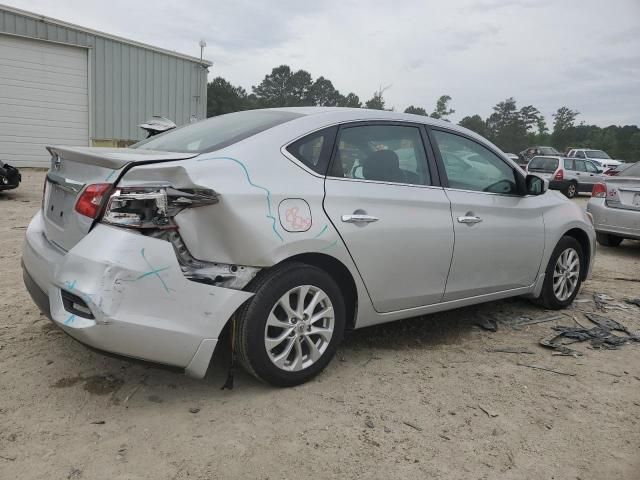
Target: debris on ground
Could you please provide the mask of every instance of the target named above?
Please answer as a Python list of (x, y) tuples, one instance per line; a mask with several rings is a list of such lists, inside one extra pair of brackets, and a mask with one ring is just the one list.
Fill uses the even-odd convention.
[(519, 366), (545, 371), (556, 374), (566, 376), (576, 376), (576, 374), (574, 373), (563, 372), (536, 365), (532, 365), (520, 363), (517, 363), (518, 367)]
[(482, 405), (478, 405), (478, 408), (484, 412), (488, 417), (493, 418), (498, 416), (499, 414), (496, 412), (487, 407), (483, 407)]
[(519, 316), (515, 318), (507, 319), (501, 319), (500, 322), (505, 325), (517, 330), (524, 326), (532, 325), (554, 321), (564, 318), (563, 315), (547, 315), (545, 316), (535, 317), (523, 316)]
[(627, 327), (623, 325), (616, 321), (598, 314), (590, 313), (585, 313), (585, 316), (592, 322), (602, 328), (607, 330), (611, 330), (620, 331), (626, 333), (627, 335), (631, 335), (631, 333)]
[(497, 327), (497, 322), (495, 319), (491, 318), (484, 318), (481, 322), (476, 324), (476, 325), (485, 330), (493, 332), (497, 332), (498, 326)]
[(593, 295), (593, 299), (596, 305), (596, 308), (600, 310), (604, 310), (605, 305), (609, 302), (608, 301), (614, 300), (613, 297), (607, 295), (602, 293), (594, 293)]
[(191, 407), (190, 409), (189, 407), (189, 412), (193, 414), (197, 414), (200, 410), (200, 408), (195, 407)]
[(501, 348), (492, 348), (486, 349), (487, 352), (494, 353), (501, 353), (522, 354), (534, 354), (534, 352), (524, 348), (514, 347), (503, 347)]
[(625, 303), (639, 307), (640, 307), (640, 298), (636, 298), (630, 299), (632, 298), (627, 298), (623, 300), (625, 301)]

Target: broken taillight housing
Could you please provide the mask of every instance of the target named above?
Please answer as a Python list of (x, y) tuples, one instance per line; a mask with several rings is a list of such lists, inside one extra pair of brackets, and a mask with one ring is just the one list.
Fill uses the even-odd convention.
[(81, 193), (75, 205), (76, 212), (93, 219), (97, 218), (103, 204), (103, 199), (107, 192), (111, 189), (112, 185), (108, 183), (102, 183), (100, 184), (90, 184)]
[(111, 195), (102, 218), (103, 223), (124, 227), (138, 229), (173, 229), (178, 228), (172, 220), (175, 215), (185, 208), (211, 205), (218, 202), (218, 194), (212, 190), (204, 189), (186, 189), (180, 190), (167, 186), (126, 187), (117, 188)]

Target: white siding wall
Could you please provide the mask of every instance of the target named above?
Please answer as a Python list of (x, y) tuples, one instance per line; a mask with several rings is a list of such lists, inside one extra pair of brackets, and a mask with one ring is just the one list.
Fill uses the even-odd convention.
[(53, 144), (85, 146), (89, 144), (88, 77), (88, 49), (0, 34), (0, 160), (16, 166), (48, 166), (50, 157), (44, 146)]

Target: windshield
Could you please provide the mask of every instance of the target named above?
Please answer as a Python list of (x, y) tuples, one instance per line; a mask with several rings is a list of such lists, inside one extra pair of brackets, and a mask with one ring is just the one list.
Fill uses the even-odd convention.
[(559, 160), (557, 158), (543, 157), (535, 157), (528, 163), (528, 170), (531, 171), (550, 172), (554, 172), (558, 167)]
[(539, 147), (538, 149), (541, 154), (546, 155), (560, 155), (560, 151), (559, 153), (555, 148), (551, 147)]
[(637, 162), (630, 166), (629, 166), (622, 171), (617, 175), (620, 177), (640, 177), (640, 162)]
[(131, 148), (176, 152), (194, 152), (201, 153), (215, 151), (245, 139), (270, 128), (302, 116), (301, 114), (283, 111), (271, 110), (248, 110), (214, 117), (178, 128), (142, 141), (131, 146)]
[(611, 157), (603, 151), (601, 150), (588, 150), (584, 152), (588, 158), (603, 159), (610, 159)]

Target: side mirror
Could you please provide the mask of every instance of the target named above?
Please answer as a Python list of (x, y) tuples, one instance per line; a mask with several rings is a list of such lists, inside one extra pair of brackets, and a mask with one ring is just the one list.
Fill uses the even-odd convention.
[(525, 179), (526, 187), (526, 193), (529, 195), (541, 195), (545, 193), (548, 189), (548, 180), (542, 178), (535, 175), (528, 174)]

